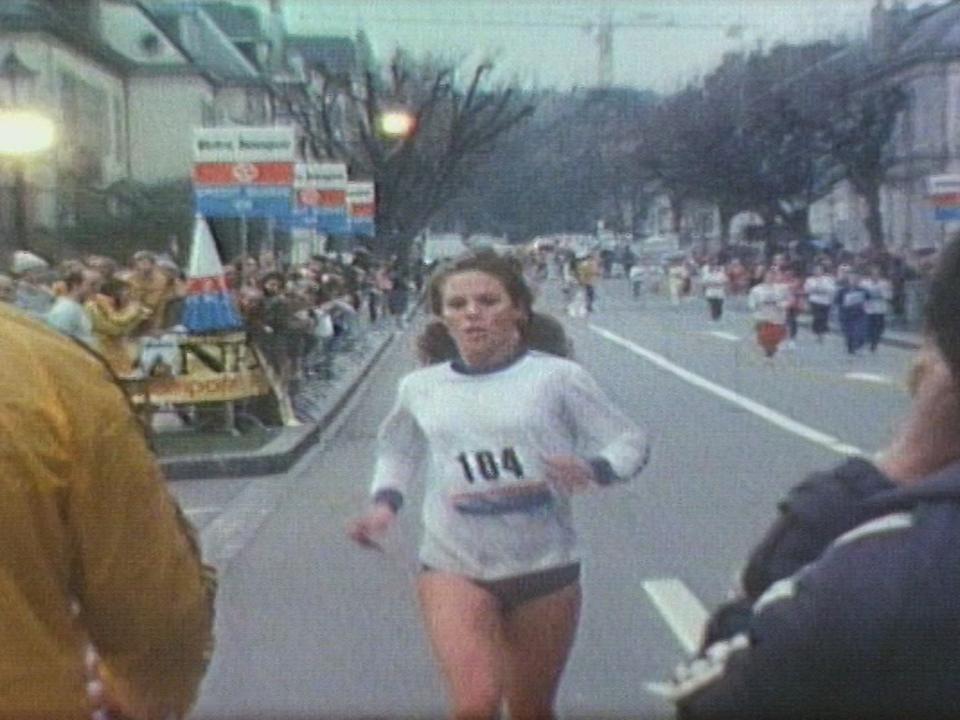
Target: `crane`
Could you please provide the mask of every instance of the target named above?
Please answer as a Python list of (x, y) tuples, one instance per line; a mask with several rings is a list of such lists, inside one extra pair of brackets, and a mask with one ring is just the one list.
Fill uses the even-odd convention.
[[(639, 13), (622, 20), (616, 19), (610, 10), (593, 19), (562, 15), (555, 19), (534, 22), (508, 19), (474, 20), (470, 23), (490, 27), (523, 27), (527, 28), (546, 27), (566, 27), (582, 30), (595, 39), (598, 50), (597, 73), (597, 85), (601, 88), (610, 88), (614, 83), (614, 37), (616, 31), (625, 28), (722, 30), (727, 38), (740, 39), (749, 26), (742, 22), (719, 23), (678, 21), (674, 17), (653, 13)], [(420, 18), (401, 16), (377, 16), (379, 21), (398, 24), (441, 25), (463, 25), (463, 20), (432, 18)]]
[(630, 21), (615, 21), (611, 12), (607, 12), (600, 20), (584, 22), (583, 29), (596, 40), (598, 51), (598, 87), (605, 88), (612, 86), (614, 79), (614, 34), (617, 29), (628, 27), (637, 27), (671, 29), (687, 28), (708, 29), (723, 29), (726, 36), (730, 38), (741, 38), (747, 26), (740, 22), (721, 25), (709, 23), (681, 23), (671, 18), (647, 13), (636, 16)]

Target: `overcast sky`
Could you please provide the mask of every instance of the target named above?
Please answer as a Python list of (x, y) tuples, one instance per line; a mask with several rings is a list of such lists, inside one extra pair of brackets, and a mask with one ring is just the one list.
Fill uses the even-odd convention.
[[(614, 23), (614, 83), (669, 92), (716, 67), (725, 51), (769, 46), (784, 39), (797, 42), (843, 35), (854, 37), (865, 35), (873, 0), (285, 0), (285, 19), (291, 33), (353, 35), (359, 26), (366, 30), (379, 57), (387, 57), (398, 44), (417, 54), (429, 52), (464, 58), (469, 62), (492, 56), (503, 73), (517, 77), (523, 84), (564, 89), (595, 84), (598, 73), (597, 37), (588, 29), (610, 15)], [(918, 0), (909, 0), (908, 6), (923, 4)], [(265, 5), (268, 0), (244, 0)], [(732, 29), (737, 25), (745, 26), (739, 33)], [(670, 22), (674, 27), (655, 27)], [(928, 0), (935, 5), (946, 0)]]

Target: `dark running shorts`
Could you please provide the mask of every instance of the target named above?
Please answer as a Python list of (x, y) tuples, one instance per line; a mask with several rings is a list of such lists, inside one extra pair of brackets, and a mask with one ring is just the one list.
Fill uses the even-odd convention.
[[(527, 602), (550, 594), (566, 587), (578, 581), (580, 576), (580, 563), (575, 563), (546, 570), (489, 581), (470, 579), (472, 583), (494, 595), (504, 611), (509, 611)], [(432, 567), (423, 564), (421, 568), (423, 572), (434, 571)]]

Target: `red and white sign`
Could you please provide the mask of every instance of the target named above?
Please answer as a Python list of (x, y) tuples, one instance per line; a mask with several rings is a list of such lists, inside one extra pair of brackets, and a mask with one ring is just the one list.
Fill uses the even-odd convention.
[(297, 195), (298, 203), (302, 206), (322, 209), (345, 208), (347, 199), (347, 169), (345, 163), (295, 163), (294, 187)]
[(246, 163), (198, 163), (193, 166), (193, 180), (196, 185), (224, 186), (235, 185), (292, 185), (294, 180), (294, 163), (279, 162), (269, 163)]
[(299, 188), (341, 188), (345, 190), (348, 178), (346, 163), (295, 163), (295, 186)]
[(960, 207), (960, 192), (952, 192), (954, 193), (942, 194), (937, 194), (932, 196), (932, 200), (935, 207)]
[(373, 182), (366, 181), (348, 182), (347, 195), (347, 203), (351, 217), (366, 218), (372, 218), (375, 214), (375, 188)]
[(345, 191), (335, 190), (322, 190), (311, 188), (302, 188), (297, 191), (297, 200), (300, 205), (307, 207), (321, 208), (323, 207), (344, 206), (346, 197)]

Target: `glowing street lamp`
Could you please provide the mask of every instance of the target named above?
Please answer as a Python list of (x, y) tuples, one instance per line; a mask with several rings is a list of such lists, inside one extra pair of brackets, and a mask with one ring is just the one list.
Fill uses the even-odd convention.
[(401, 110), (393, 110), (382, 113), (378, 120), (378, 129), (382, 135), (392, 138), (404, 138), (409, 136), (414, 131), (416, 123), (414, 116), (408, 112)]
[(19, 157), (33, 155), (48, 150), (53, 144), (55, 140), (55, 125), (48, 117), (36, 112), (27, 110), (0, 110), (0, 156)]
[(56, 140), (55, 126), (51, 119), (39, 113), (23, 108), (21, 103), (25, 95), (27, 100), (33, 95), (33, 87), (38, 73), (24, 64), (14, 51), (10, 51), (0, 64), (0, 91), (6, 100), (5, 107), (0, 110), (0, 157), (7, 157), (12, 161), (14, 202), (13, 231), (16, 243), (26, 250), (29, 245), (29, 237), (25, 167), (26, 159), (49, 149)]

